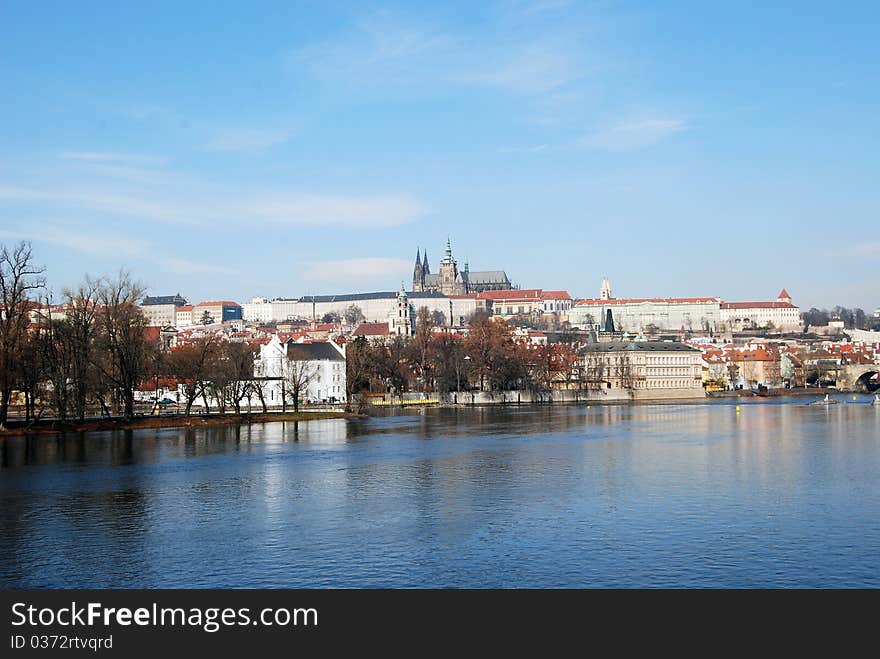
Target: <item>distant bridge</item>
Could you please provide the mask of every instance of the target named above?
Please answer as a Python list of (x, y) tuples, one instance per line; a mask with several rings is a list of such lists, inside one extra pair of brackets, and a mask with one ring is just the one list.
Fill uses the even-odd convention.
[(841, 366), (837, 375), (837, 387), (841, 389), (852, 390), (862, 390), (873, 391), (877, 389), (880, 384), (876, 379), (872, 384), (871, 380), (876, 374), (880, 373), (880, 365), (873, 364), (861, 365), (851, 365)]

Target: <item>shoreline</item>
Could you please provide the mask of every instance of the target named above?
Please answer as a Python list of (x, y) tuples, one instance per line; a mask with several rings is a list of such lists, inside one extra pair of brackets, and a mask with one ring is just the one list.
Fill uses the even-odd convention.
[(281, 412), (176, 416), (144, 416), (126, 420), (117, 418), (107, 419), (89, 419), (85, 421), (48, 421), (36, 422), (12, 421), (6, 429), (0, 432), (0, 438), (7, 437), (33, 435), (44, 435), (112, 430), (122, 430), (203, 427), (227, 425), (245, 425), (283, 421), (306, 421), (328, 419), (365, 419), (369, 415), (346, 412), (301, 412), (296, 413), (292, 412)]
[[(370, 419), (374, 414), (334, 411), (296, 412), (241, 413), (156, 416), (141, 416), (128, 420), (117, 418), (89, 419), (83, 422), (50, 420), (31, 422), (12, 420), (5, 430), (0, 430), (0, 438), (114, 430), (128, 430), (174, 428), (190, 428), (292, 421), (296, 422), (329, 419)], [(745, 390), (712, 392), (701, 398), (688, 397), (627, 400), (592, 399), (575, 401), (553, 400), (520, 402), (514, 401), (497, 401), (476, 403), (435, 401), (423, 405), (417, 399), (404, 406), (394, 404), (380, 407), (375, 412), (396, 413), (402, 410), (413, 411), (429, 408), (462, 409), (481, 407), (493, 407), (605, 405), (698, 403), (726, 399), (745, 399), (757, 402), (791, 398), (821, 397), (826, 394), (837, 395), (874, 395), (866, 392), (849, 392), (826, 388), (787, 390), (783, 393), (764, 397)]]

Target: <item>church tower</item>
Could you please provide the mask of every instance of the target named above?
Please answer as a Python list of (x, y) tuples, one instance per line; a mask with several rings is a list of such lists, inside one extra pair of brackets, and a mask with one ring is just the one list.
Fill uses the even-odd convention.
[[(412, 290), (415, 292), (422, 292), (424, 289), (424, 277), (425, 271), (421, 261), (419, 248), (417, 250), (417, 255), (416, 257), (413, 275)], [(425, 264), (427, 264), (427, 254), (425, 254)]]
[(602, 283), (600, 294), (600, 300), (607, 300), (612, 299), (612, 291), (610, 282), (607, 278), (603, 278)]
[(440, 271), (439, 275), (440, 283), (440, 292), (446, 295), (450, 295), (455, 294), (456, 280), (458, 276), (457, 264), (452, 254), (451, 243), (448, 237), (446, 246), (445, 255), (440, 265)]
[(401, 282), (401, 288), (397, 295), (396, 306), (391, 313), (391, 317), (389, 321), (389, 330), (392, 335), (398, 335), (410, 338), (413, 334), (413, 315), (406, 291), (403, 282)]

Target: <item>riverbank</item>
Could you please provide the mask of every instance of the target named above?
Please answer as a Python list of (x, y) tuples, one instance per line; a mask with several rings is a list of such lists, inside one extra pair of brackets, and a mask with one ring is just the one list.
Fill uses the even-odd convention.
[(5, 430), (0, 431), (0, 437), (9, 436), (55, 434), (71, 432), (186, 427), (207, 427), (225, 425), (243, 425), (284, 421), (307, 421), (323, 419), (364, 418), (368, 415), (344, 412), (312, 412), (302, 411), (297, 413), (291, 412), (277, 412), (261, 413), (155, 416), (136, 417), (132, 419), (111, 418), (61, 422), (54, 420), (33, 422), (9, 421)]
[(768, 398), (791, 397), (812, 397), (830, 395), (867, 393), (865, 392), (843, 391), (838, 389), (823, 387), (821, 388), (795, 389), (785, 389), (773, 390), (765, 396), (761, 396), (750, 390), (727, 390), (711, 392), (707, 392), (707, 398)]

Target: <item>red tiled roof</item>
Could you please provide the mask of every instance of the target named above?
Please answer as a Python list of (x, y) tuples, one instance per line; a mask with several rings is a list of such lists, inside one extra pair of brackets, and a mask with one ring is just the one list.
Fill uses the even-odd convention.
[(540, 299), (542, 289), (522, 289), (520, 290), (501, 290), (485, 291), (477, 295), (477, 299), (506, 300), (535, 300)]
[(570, 295), (567, 291), (544, 291), (540, 294), (541, 300), (570, 300), (572, 299)]
[(205, 301), (197, 304), (196, 307), (217, 306), (240, 306), (237, 302), (231, 301)]
[(154, 378), (145, 381), (137, 387), (137, 391), (154, 391), (158, 388), (176, 389), (178, 385), (178, 379), (174, 378), (159, 378), (158, 381)]
[(784, 287), (778, 297), (780, 299), (790, 299), (791, 297), (785, 288)]
[(744, 309), (761, 308), (765, 309), (774, 308), (783, 308), (796, 309), (797, 307), (789, 302), (728, 302), (722, 303), (721, 308), (724, 309)]
[(390, 331), (387, 323), (375, 322), (376, 323), (364, 322), (357, 327), (352, 334), (355, 336), (386, 336), (390, 334)]
[(193, 306), (180, 306), (182, 307), (177, 307), (176, 311), (179, 312), (189, 312), (193, 310)]

